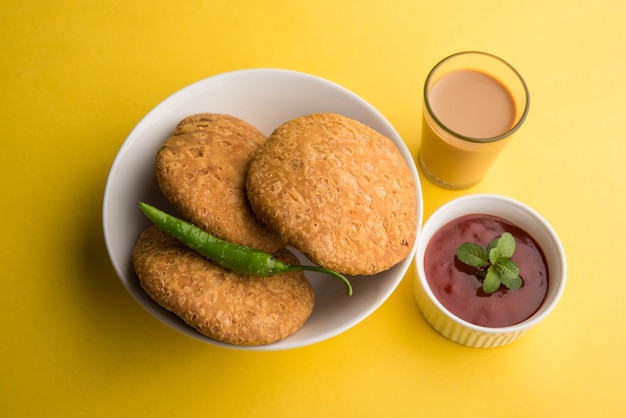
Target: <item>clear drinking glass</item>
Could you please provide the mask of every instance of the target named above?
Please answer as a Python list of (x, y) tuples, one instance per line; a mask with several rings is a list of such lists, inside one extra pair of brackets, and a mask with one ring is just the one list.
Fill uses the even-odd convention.
[(527, 87), (520, 74), (504, 60), (487, 53), (470, 51), (453, 54), (439, 62), (430, 72), (425, 82), (422, 135), (422, 141), (418, 160), (423, 171), (431, 181), (445, 188), (462, 189), (476, 184), (482, 179), (497, 157), (523, 123), (529, 111), (529, 95)]

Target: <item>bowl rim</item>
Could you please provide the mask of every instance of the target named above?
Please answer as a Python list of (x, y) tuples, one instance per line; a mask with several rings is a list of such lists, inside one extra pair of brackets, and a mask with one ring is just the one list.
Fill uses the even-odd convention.
[[(140, 306), (162, 323), (170, 328), (207, 344), (241, 350), (256, 351), (272, 351), (292, 349), (310, 345), (335, 337), (354, 327), (373, 313), (386, 301), (397, 288), (411, 266), (415, 254), (423, 220), (424, 202), (420, 179), (416, 163), (406, 143), (386, 117), (371, 104), (357, 94), (334, 82), (318, 76), (288, 69), (270, 68), (250, 68), (229, 71), (210, 76), (185, 86), (166, 97), (150, 109), (136, 124), (120, 146), (110, 169), (104, 191), (102, 206), (102, 223), (105, 241), (109, 258), (119, 279)], [(114, 212), (109, 201), (112, 189), (116, 186), (113, 182), (114, 173), (122, 163), (125, 154), (129, 152), (147, 128), (150, 119), (156, 114), (162, 114), (174, 103), (179, 103), (184, 100), (185, 95), (218, 82), (230, 82), (238, 77), (274, 77), (283, 77), (292, 82), (324, 88), (334, 97), (340, 97), (351, 106), (351, 112), (356, 113), (370, 120), (374, 128), (383, 132), (396, 146), (405, 160), (414, 179), (417, 196), (417, 213), (416, 238), (411, 250), (405, 259), (392, 268), (396, 270), (381, 290), (369, 298), (362, 313), (352, 315), (339, 325), (330, 327), (317, 335), (312, 335), (301, 341), (288, 342), (284, 340), (265, 345), (255, 346), (238, 346), (211, 339), (200, 334), (195, 329), (187, 330), (169, 320), (169, 313), (159, 312), (165, 308), (149, 307), (128, 282), (126, 268), (120, 261), (114, 251), (110, 234), (112, 216), (110, 212)]]
[[(556, 232), (546, 219), (535, 210), (521, 201), (503, 195), (483, 193), (462, 196), (454, 199), (437, 208), (428, 218), (423, 225), (415, 254), (416, 278), (430, 302), (434, 304), (441, 313), (458, 324), (474, 331), (486, 334), (501, 334), (518, 333), (530, 329), (546, 318), (556, 306), (560, 300), (565, 288), (567, 272), (567, 262), (563, 246)], [(488, 208), (495, 203), (499, 203), (522, 212), (534, 220), (550, 239), (548, 243), (556, 255), (557, 266), (556, 270), (561, 273), (556, 277), (558, 282), (549, 301), (544, 301), (536, 313), (527, 319), (517, 324), (503, 327), (489, 327), (477, 325), (460, 318), (448, 310), (436, 297), (427, 282), (424, 269), (424, 255), (426, 248), (432, 237), (444, 224), (461, 216), (473, 214), (480, 214), (481, 210), (461, 210), (453, 216), (449, 212), (469, 204), (478, 205), (486, 209), (481, 213), (492, 214)], [(546, 242), (537, 238), (535, 234), (531, 234), (545, 252)], [(495, 215), (517, 224), (504, 214), (499, 213)], [(551, 276), (554, 266), (546, 259)]]

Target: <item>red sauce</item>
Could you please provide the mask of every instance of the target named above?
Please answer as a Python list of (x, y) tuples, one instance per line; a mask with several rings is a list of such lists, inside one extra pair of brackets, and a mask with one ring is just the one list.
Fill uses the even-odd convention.
[[(490, 215), (476, 214), (461, 217), (451, 221), (434, 234), (426, 250), (424, 261), (426, 278), (435, 296), (451, 313), (468, 322), (485, 327), (501, 327), (513, 325), (521, 322), (533, 315), (541, 305), (546, 296), (548, 284), (548, 272), (544, 254), (534, 239), (525, 231), (501, 218)], [(493, 239), (508, 231), (515, 237), (516, 249), (511, 259), (518, 264), (523, 284), (520, 289), (512, 291), (501, 285), (497, 291), (488, 295), (482, 291), (482, 281), (476, 274), (477, 270), (459, 261), (455, 255), (457, 247), (465, 242), (473, 242), (486, 247)]]

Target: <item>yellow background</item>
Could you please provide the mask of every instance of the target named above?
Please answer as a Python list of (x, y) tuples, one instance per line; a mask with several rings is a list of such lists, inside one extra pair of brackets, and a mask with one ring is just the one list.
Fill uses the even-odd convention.
[[(142, 0), (58, 1), (4, 0), (0, 5), (0, 166), (1, 272), (0, 415), (8, 417), (132, 416), (299, 417), (557, 417), (626, 417), (626, 184), (626, 3), (609, 0), (504, 1), (334, 0), (267, 1), (237, 0)], [(412, 270), (387, 302), (364, 322), (332, 340), (290, 351), (261, 353), (237, 351), (205, 345), (165, 327), (137, 304), (118, 280), (108, 260), (101, 225), (102, 194), (111, 163), (130, 130), (151, 108), (175, 91), (195, 81), (232, 69), (275, 67), (312, 73), (343, 85), (373, 104), (390, 120), (415, 154), (419, 147), (421, 89), (427, 72), (440, 58), (462, 50), (482, 50), (504, 57), (522, 73), (532, 94), (529, 119), (481, 184), (465, 191), (446, 191), (422, 179), (426, 215), (454, 197), (477, 192), (499, 193), (518, 199), (538, 210), (559, 233), (568, 257), (568, 283), (561, 303), (545, 321), (511, 346), (487, 350), (469, 349), (444, 340), (425, 323), (412, 299)]]

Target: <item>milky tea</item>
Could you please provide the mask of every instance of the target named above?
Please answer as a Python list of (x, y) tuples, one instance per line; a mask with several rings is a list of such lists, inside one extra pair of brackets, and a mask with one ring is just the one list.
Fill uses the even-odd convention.
[(430, 73), (425, 84), (422, 138), (419, 161), (424, 172), (433, 182), (447, 188), (458, 189), (469, 187), (479, 182), (524, 120), (528, 110), (528, 94), (525, 84), (517, 72), (505, 62), (491, 55), (477, 52), (469, 52), (453, 55), (440, 62)]

